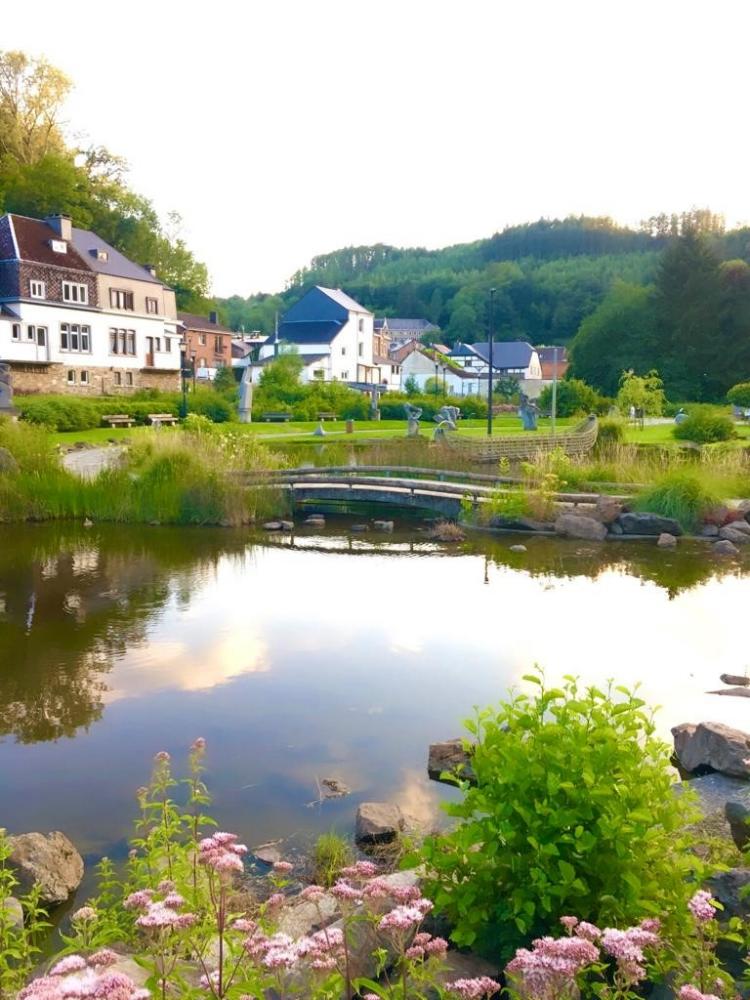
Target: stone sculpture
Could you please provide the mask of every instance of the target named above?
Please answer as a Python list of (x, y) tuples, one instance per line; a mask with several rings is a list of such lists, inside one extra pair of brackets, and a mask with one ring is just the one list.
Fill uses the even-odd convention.
[(421, 408), (405, 402), (404, 407), (407, 417), (408, 422), (407, 429), (407, 437), (415, 437), (419, 435), (419, 422), (422, 412)]
[(524, 430), (531, 431), (537, 430), (537, 420), (539, 411), (536, 403), (523, 393), (521, 393), (518, 414), (521, 418)]
[(11, 373), (10, 366), (6, 363), (0, 362), (0, 415), (7, 415), (16, 416), (16, 411), (13, 406), (13, 391), (11, 381)]
[(252, 420), (252, 397), (253, 393), (252, 376), (252, 367), (248, 364), (244, 371), (240, 384), (238, 408), (238, 414), (239, 422), (244, 423), (250, 423)]
[(433, 440), (438, 441), (445, 440), (447, 431), (457, 431), (457, 422), (460, 415), (460, 408), (453, 406), (445, 405), (436, 412), (433, 418), (438, 424), (433, 434)]

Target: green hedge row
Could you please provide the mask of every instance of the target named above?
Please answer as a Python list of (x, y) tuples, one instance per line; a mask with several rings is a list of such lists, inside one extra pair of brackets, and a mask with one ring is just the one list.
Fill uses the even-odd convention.
[[(180, 393), (160, 393), (144, 398), (140, 396), (100, 396), (93, 398), (70, 396), (15, 396), (14, 403), (23, 420), (36, 424), (44, 425), (56, 431), (79, 431), (105, 426), (102, 417), (107, 414), (124, 414), (134, 419), (137, 425), (147, 424), (149, 413), (169, 413), (178, 416), (181, 399)], [(220, 394), (208, 389), (191, 393), (188, 400), (190, 411), (204, 415), (215, 422), (224, 422), (232, 419), (234, 410), (230, 402)]]

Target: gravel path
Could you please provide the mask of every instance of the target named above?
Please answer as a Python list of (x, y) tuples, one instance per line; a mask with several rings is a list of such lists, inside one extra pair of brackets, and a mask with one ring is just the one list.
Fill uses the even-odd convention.
[(93, 478), (101, 471), (117, 463), (124, 449), (120, 446), (110, 446), (108, 447), (74, 450), (64, 454), (62, 461), (64, 466), (67, 470), (87, 479)]

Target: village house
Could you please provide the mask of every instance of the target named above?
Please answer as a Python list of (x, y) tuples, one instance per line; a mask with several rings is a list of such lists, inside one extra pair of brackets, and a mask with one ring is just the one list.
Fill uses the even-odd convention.
[(270, 362), (278, 351), (290, 346), (296, 349), (303, 362), (300, 378), (303, 383), (315, 381), (341, 381), (360, 389), (379, 384), (381, 372), (373, 357), (373, 315), (341, 290), (315, 286), (287, 311), (279, 325), (277, 337), (270, 339), (260, 349), (260, 365)]
[[(520, 341), (493, 341), (493, 361), (492, 366), (494, 378), (511, 377), (518, 381), (521, 391), (534, 399), (539, 395), (543, 387), (541, 363), (536, 349), (526, 342)], [(485, 342), (472, 344), (457, 343), (450, 353), (451, 360), (462, 368), (466, 374), (483, 379), (484, 388), (480, 390), (483, 395), (487, 394), (486, 383), (489, 377), (489, 344)]]
[(180, 383), (180, 341), (174, 291), (159, 280), (153, 268), (135, 264), (91, 231), (74, 228), (69, 217), (58, 215), (41, 220), (10, 213), (0, 217), (0, 359), (10, 365), (13, 388), (18, 393), (74, 393), (79, 394), (131, 392), (140, 389), (177, 390)]
[(451, 395), (460, 396), (486, 394), (487, 375), (481, 376), (478, 372), (466, 371), (450, 359), (450, 350), (442, 345), (433, 345), (428, 348), (413, 340), (392, 352), (392, 358), (401, 362), (402, 386), (409, 379), (413, 380), (421, 391), (429, 390), (435, 387)]
[(569, 366), (569, 362), (567, 356), (567, 349), (562, 346), (539, 346), (535, 348), (539, 357), (542, 373), (542, 378), (546, 384), (550, 383), (556, 378), (559, 380), (564, 378)]
[(427, 334), (439, 334), (439, 328), (424, 318), (398, 318), (386, 317), (374, 319), (374, 329), (376, 333), (382, 332), (388, 335), (393, 349), (399, 348), (411, 341), (421, 342)]
[(213, 380), (219, 368), (232, 365), (232, 343), (235, 333), (218, 322), (218, 314), (212, 310), (207, 317), (179, 311), (178, 318), (182, 328), (186, 364), (190, 366), (194, 365), (197, 378), (203, 380)]

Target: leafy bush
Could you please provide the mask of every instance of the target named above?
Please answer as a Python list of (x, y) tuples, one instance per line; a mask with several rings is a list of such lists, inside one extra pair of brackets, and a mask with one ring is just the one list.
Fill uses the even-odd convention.
[(694, 531), (699, 527), (706, 512), (720, 504), (720, 498), (710, 491), (698, 476), (682, 470), (675, 470), (666, 474), (639, 494), (634, 501), (634, 509), (654, 513), (677, 520), (686, 531)]
[(729, 417), (709, 406), (693, 406), (686, 420), (673, 428), (673, 435), (676, 439), (690, 441), (701, 444), (731, 440), (735, 435), (735, 429), (732, 421)]
[(750, 407), (750, 382), (744, 382), (734, 385), (727, 393), (727, 400), (732, 404), (739, 407)]
[(686, 850), (691, 799), (675, 796), (668, 748), (654, 736), (654, 725), (641, 700), (624, 688), (582, 689), (574, 678), (567, 678), (561, 688), (548, 689), (538, 672), (523, 679), (536, 686), (535, 695), (516, 694), (496, 709), (485, 709), (465, 725), (477, 742), (472, 758), (476, 787), (462, 781), (463, 801), (445, 805), (447, 812), (461, 821), (453, 832), (428, 838), (419, 854), (427, 869), (427, 887), (437, 909), (451, 921), (457, 945), (479, 947), (507, 958), (517, 945), (554, 930), (561, 916), (573, 911), (583, 919), (608, 925), (658, 915), (677, 922), (691, 891), (688, 880), (701, 863)]
[[(569, 417), (583, 413), (587, 414), (596, 411), (599, 398), (597, 392), (581, 380), (573, 378), (558, 382), (557, 389), (556, 412), (559, 417)], [(540, 408), (544, 413), (551, 412), (553, 391), (551, 386), (546, 386), (540, 395), (538, 402)]]
[(40, 424), (58, 431), (78, 431), (98, 427), (101, 422), (101, 411), (87, 399), (60, 396), (62, 397), (16, 397), (15, 403), (23, 419), (31, 423)]
[(206, 416), (215, 423), (223, 423), (232, 420), (235, 414), (234, 408), (231, 402), (219, 393), (209, 389), (200, 389), (189, 396), (188, 404), (189, 412)]
[(615, 418), (605, 418), (598, 421), (597, 445), (607, 446), (623, 442), (625, 438), (625, 427), (622, 420)]

